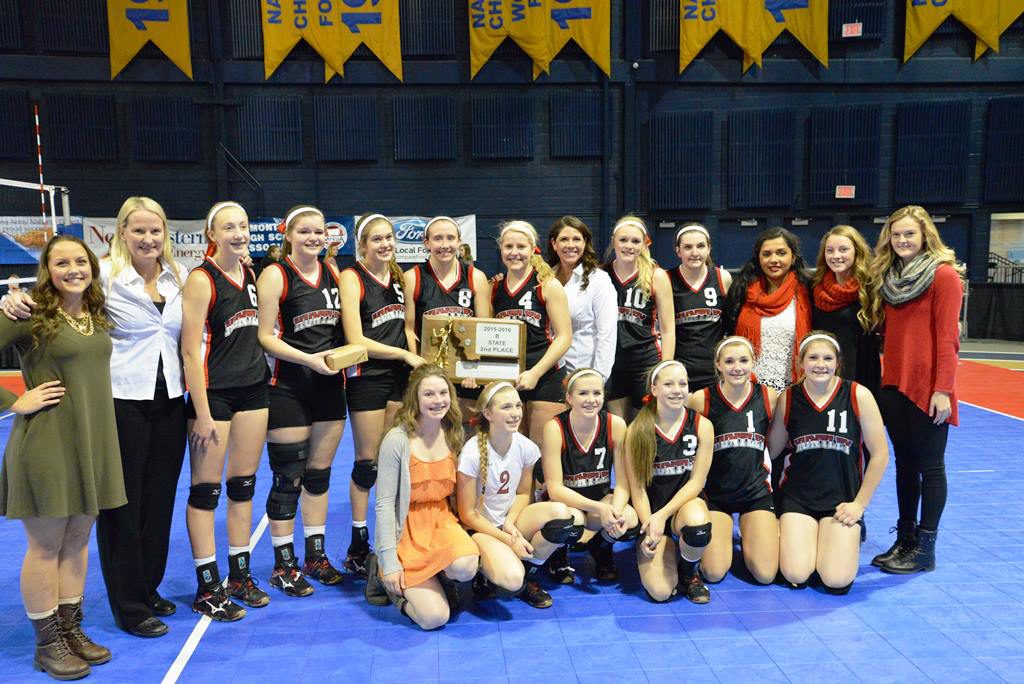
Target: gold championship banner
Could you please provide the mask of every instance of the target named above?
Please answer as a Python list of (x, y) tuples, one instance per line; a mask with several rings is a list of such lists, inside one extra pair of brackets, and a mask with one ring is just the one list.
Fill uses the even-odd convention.
[(344, 63), (361, 44), (365, 44), (398, 79), (402, 81), (402, 72), (398, 0), (320, 0), (313, 2), (306, 0), (262, 0), (262, 14), (265, 78), (270, 77), (300, 40), (305, 40), (325, 62), (325, 83), (336, 74), (344, 74)]
[(187, 0), (108, 0), (107, 6), (110, 49), (111, 79), (115, 78), (147, 42), (152, 42), (184, 73), (191, 79), (192, 71)]
[(742, 47), (746, 28), (747, 14), (749, 9), (757, 9), (749, 4), (748, 0), (680, 0), (680, 28), (679, 73), (683, 72), (719, 30), (725, 32), (733, 42)]
[[(563, 49), (570, 39), (575, 41), (586, 54), (599, 66), (606, 76), (610, 76), (610, 0), (550, 0), (547, 29), (551, 47), (550, 52), (551, 60)], [(532, 74), (536, 78), (543, 72), (549, 72), (548, 64), (543, 66), (535, 60)]]
[(829, 0), (763, 0), (761, 6), (751, 8), (747, 15), (742, 46), (744, 50), (744, 72), (754, 64), (762, 67), (762, 55), (784, 29), (794, 36), (823, 66), (828, 67), (828, 18)]
[(997, 16), (998, 14), (997, 35), (995, 44), (988, 44), (979, 37), (976, 43), (974, 58), (978, 59), (990, 48), (994, 51), (999, 52), (998, 36), (1007, 30), (1024, 12), (1024, 0), (991, 0), (998, 3)]
[(468, 0), (471, 66), (471, 79), (475, 76), (506, 37), (511, 37), (516, 43), (543, 71), (547, 71), (552, 56), (550, 42), (547, 30), (550, 0)]
[(995, 0), (906, 0), (906, 23), (904, 57), (904, 62), (908, 61), (939, 26), (951, 15), (955, 17), (976, 35), (977, 39), (989, 47), (998, 47), (999, 35), (1000, 3)]

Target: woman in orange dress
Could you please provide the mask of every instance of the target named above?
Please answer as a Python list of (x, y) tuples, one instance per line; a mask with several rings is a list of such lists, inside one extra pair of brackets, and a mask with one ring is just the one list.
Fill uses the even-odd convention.
[(375, 605), (394, 604), (405, 615), (426, 631), (448, 623), (450, 609), (443, 583), (472, 580), (478, 569), (478, 549), (457, 520), (448, 502), (457, 484), (455, 455), (460, 450), (463, 439), (462, 418), (451, 382), (440, 367), (426, 363), (413, 371), (393, 428), (385, 436), (381, 444), (378, 461), (375, 538), (376, 554), (368, 557), (368, 579), (365, 592), (367, 601)]

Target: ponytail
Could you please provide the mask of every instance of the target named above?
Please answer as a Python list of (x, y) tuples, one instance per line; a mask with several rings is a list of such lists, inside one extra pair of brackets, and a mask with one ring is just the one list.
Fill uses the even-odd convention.
[(627, 429), (626, 442), (634, 473), (638, 482), (642, 482), (645, 486), (650, 485), (653, 479), (653, 466), (657, 448), (655, 431), (656, 425), (657, 402), (652, 400), (646, 403), (639, 411)]

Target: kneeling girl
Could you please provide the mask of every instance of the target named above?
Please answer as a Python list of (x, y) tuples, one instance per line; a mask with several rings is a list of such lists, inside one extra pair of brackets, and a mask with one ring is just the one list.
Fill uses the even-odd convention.
[(457, 496), (459, 515), (463, 523), (474, 532), (473, 538), (479, 548), (482, 574), (499, 592), (519, 592), (524, 601), (536, 608), (547, 608), (553, 604), (550, 595), (540, 587), (534, 577), (538, 569), (558, 547), (578, 541), (583, 532), (582, 513), (557, 502), (530, 503), (533, 467), (540, 458), (540, 450), (530, 439), (518, 432), (523, 416), (523, 404), (514, 386), (505, 380), (487, 384), (478, 400), (478, 433), (466, 443), (460, 455)]
[(714, 353), (715, 366), (720, 379), (716, 384), (691, 395), (686, 405), (710, 419), (715, 433), (712, 461), (704, 491), (713, 526), (712, 539), (702, 561), (702, 571), (707, 581), (721, 581), (730, 569), (733, 558), (733, 514), (739, 514), (743, 558), (747, 568), (757, 583), (766, 584), (773, 582), (778, 570), (779, 534), (771, 487), (771, 463), (767, 455), (767, 437), (777, 397), (775, 390), (752, 381), (754, 357), (753, 346), (745, 337), (733, 336), (719, 343)]
[[(639, 572), (642, 584), (653, 600), (661, 602), (673, 598), (679, 587), (693, 603), (708, 603), (711, 594), (698, 574), (698, 566), (710, 540), (712, 528), (708, 508), (700, 497), (711, 464), (714, 433), (711, 423), (696, 412), (684, 408), (688, 393), (688, 380), (685, 367), (677, 360), (666, 360), (655, 366), (650, 373), (649, 394), (643, 407), (627, 430), (626, 443), (629, 464), (631, 500), (641, 523), (642, 538), (637, 544)], [(677, 535), (679, 539), (677, 556), (674, 539)]]
[(582, 514), (577, 520), (593, 533), (586, 546), (595, 563), (595, 579), (614, 581), (618, 576), (612, 553), (613, 542), (633, 539), (639, 533), (639, 522), (635, 511), (629, 504), (629, 490), (619, 447), (625, 440), (626, 424), (621, 418), (604, 409), (604, 377), (595, 369), (581, 368), (569, 377), (566, 388), (566, 401), (570, 408), (547, 423), (543, 431), (542, 456), (544, 480), (550, 500), (579, 510)]
[[(821, 331), (813, 331), (801, 340), (798, 350), (798, 363), (804, 379), (783, 394), (769, 433), (769, 448), (773, 456), (779, 455), (788, 442), (794, 450), (786, 459), (781, 481), (782, 503), (780, 543), (780, 569), (787, 582), (800, 587), (816, 570), (826, 588), (845, 593), (854, 580), (857, 572), (862, 518), (888, 463), (889, 453), (881, 416), (874, 398), (866, 388), (836, 375), (840, 362), (840, 347), (834, 337)], [(867, 447), (871, 455), (866, 473), (862, 473), (862, 445)]]
[(462, 420), (454, 388), (442, 369), (426, 363), (413, 371), (393, 428), (383, 438), (378, 459), (375, 540), (377, 552), (368, 557), (366, 597), (371, 604), (384, 605), (389, 601), (424, 630), (430, 630), (445, 625), (451, 614), (441, 580), (468, 581), (476, 575), (478, 564), (477, 547), (459, 524), (448, 503), (456, 484), (456, 453), (463, 441)]

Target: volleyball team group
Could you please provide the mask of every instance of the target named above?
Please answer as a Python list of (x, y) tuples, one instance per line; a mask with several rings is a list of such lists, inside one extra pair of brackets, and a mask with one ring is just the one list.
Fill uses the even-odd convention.
[[(141, 637), (161, 637), (176, 606), (157, 592), (166, 568), (176, 485), (188, 443), (191, 482), (185, 514), (198, 585), (192, 609), (217, 621), (235, 621), (272, 600), (249, 565), (256, 474), (265, 444), (273, 479), (265, 502), (275, 563), (267, 584), (274, 593), (301, 598), (350, 574), (364, 577), (367, 602), (393, 606), (424, 630), (444, 626), (465, 591), (479, 599), (515, 597), (539, 609), (553, 605), (539, 574), (560, 585), (576, 581), (568, 551), (586, 551), (594, 582), (617, 580), (613, 543), (634, 541), (640, 581), (651, 600), (705, 602), (733, 566), (735, 514), (747, 581), (848, 592), (857, 574), (864, 515), (889, 461), (888, 432), (895, 454), (899, 516), (895, 543), (871, 562), (888, 573), (933, 570), (936, 536), (946, 496), (944, 455), (949, 424), (958, 424), (955, 384), (963, 272), (924, 208), (907, 206), (888, 217), (873, 253), (856, 229), (840, 225), (825, 233), (813, 269), (806, 268), (795, 235), (779, 227), (758, 234), (749, 260), (734, 277), (712, 262), (709, 232), (700, 223), (683, 224), (674, 237), (677, 266), (664, 270), (650, 257), (650, 230), (639, 216), (624, 216), (613, 226), (606, 263), (599, 265), (589, 228), (575, 216), (558, 219), (542, 242), (532, 224), (516, 220), (501, 225), (497, 241), (503, 269), (491, 278), (461, 259), (458, 222), (437, 216), (424, 227), (427, 262), (400, 270), (392, 224), (381, 214), (365, 215), (355, 225), (356, 264), (340, 272), (322, 257), (327, 241), (323, 212), (312, 206), (293, 207), (282, 224), (284, 259), (253, 274), (247, 213), (235, 201), (214, 204), (207, 217), (208, 254), (190, 273), (174, 262), (164, 209), (147, 197), (131, 197), (118, 213), (109, 256), (101, 262), (76, 237), (57, 235), (43, 248), (35, 289), (6, 296), (2, 304), (0, 348), (17, 347), (27, 390), (20, 397), (0, 388), (0, 407), (17, 413), (3, 459), (0, 512), (24, 524), (28, 545), (21, 573), (21, 595), (36, 633), (35, 666), (60, 679), (79, 678), (112, 655), (81, 630), (88, 541), (93, 523), (110, 606), (118, 627)], [(418, 355), (424, 315), (522, 320), (526, 328), (525, 370), (514, 379), (479, 385), (471, 379), (454, 384), (445, 370)], [(352, 538), (339, 568), (327, 556), (326, 528), (331, 469), (347, 421), (356, 451), (349, 484)], [(221, 580), (213, 524), (222, 493), (227, 494), (227, 582)], [(368, 359), (339, 373), (327, 366), (328, 351), (347, 343), (365, 346)], [(376, 489), (373, 545), (367, 527), (370, 491)], [(301, 564), (295, 538), (297, 512), (302, 511)]]

